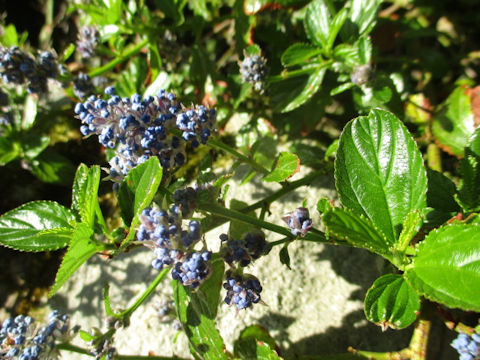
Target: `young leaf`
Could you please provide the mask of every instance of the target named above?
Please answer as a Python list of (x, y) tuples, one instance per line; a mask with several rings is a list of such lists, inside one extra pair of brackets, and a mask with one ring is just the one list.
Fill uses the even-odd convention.
[(293, 99), (292, 99), (282, 108), (281, 112), (288, 112), (293, 110), (297, 108), (309, 100), (319, 89), (323, 81), (324, 76), (326, 71), (326, 67), (319, 67), (310, 75), (300, 88), (301, 90), (299, 94), (294, 93)]
[(460, 308), (464, 310), (480, 311), (480, 262), (480, 227), (475, 225), (456, 223), (432, 231), (419, 245), (412, 264), (408, 266), (405, 275), (407, 280), (416, 291), (429, 299), (443, 304), (452, 308)]
[(84, 223), (78, 223), (73, 233), (73, 234), (70, 244), (56, 275), (55, 283), (49, 293), (49, 297), (52, 297), (59, 289), (73, 274), (78, 268), (94, 254), (103, 248), (91, 239), (94, 230)]
[(23, 251), (45, 251), (56, 250), (65, 247), (68, 243), (73, 230), (72, 225), (74, 218), (73, 214), (66, 208), (56, 202), (50, 201), (35, 201), (23, 205), (6, 213), (0, 217), (0, 244), (12, 248)]
[(330, 31), (330, 25), (332, 22), (330, 12), (326, 3), (322, 0), (314, 0), (308, 5), (305, 16), (304, 23), (306, 33), (308, 37), (315, 45), (319, 46), (324, 49), (327, 49), (327, 45)]
[(336, 38), (343, 25), (347, 19), (348, 15), (348, 13), (347, 8), (342, 8), (334, 17), (331, 23), (327, 41), (327, 49), (329, 50), (332, 48)]
[(479, 211), (480, 209), (480, 129), (477, 129), (465, 149), (465, 157), (460, 160), (460, 171), (462, 175), (462, 181), (461, 186), (458, 192), (458, 199), (464, 210), (468, 212)]
[(319, 54), (320, 53), (320, 49), (314, 46), (308, 44), (298, 43), (292, 45), (286, 49), (283, 53), (281, 57), (281, 61), (284, 67), (288, 67), (296, 65), (300, 65), (306, 63), (311, 58)]
[(351, 209), (356, 213), (366, 216), (385, 236), (389, 244), (395, 243), (401, 231), (403, 220), (410, 211), (417, 210), (421, 212), (426, 206), (426, 192), (427, 186), (426, 173), (420, 152), (404, 125), (391, 113), (384, 110), (373, 109), (367, 117), (360, 117), (348, 123), (342, 133), (335, 163), (335, 172), (336, 186), (341, 200), (344, 206)]
[(414, 236), (416, 235), (422, 224), (422, 216), (418, 210), (414, 210), (409, 213), (406, 217), (402, 225), (402, 231), (399, 238), (396, 249), (401, 251), (402, 253), (406, 250)]
[(157, 157), (153, 156), (144, 163), (139, 165), (131, 170), (130, 171), (121, 184), (118, 194), (118, 199), (122, 217), (126, 225), (131, 225), (133, 217), (140, 213), (144, 208), (150, 204), (157, 190), (162, 178), (162, 168)]
[(341, 239), (345, 240), (350, 244), (356, 247), (364, 248), (383, 256), (389, 260), (391, 257), (389, 246), (391, 245), (385, 237), (374, 225), (370, 220), (366, 219), (362, 216), (358, 215), (347, 209), (339, 208), (333, 208), (326, 211), (322, 216), (322, 220), (327, 228), (328, 232)]
[(218, 304), (219, 295), (222, 284), (223, 272), (223, 261), (219, 259), (214, 263), (214, 267), (211, 277), (205, 281), (196, 292), (191, 291), (190, 289), (181, 285), (177, 280), (172, 281), (172, 285), (178, 318), (183, 325), (184, 330), (190, 342), (190, 347), (195, 358), (210, 360), (217, 360), (228, 359), (223, 340), (215, 326), (215, 317)]
[(376, 280), (372, 286), (368, 291), (365, 298), (365, 313), (368, 320), (380, 326), (384, 329), (390, 327), (394, 329), (401, 329), (407, 327), (415, 321), (420, 308), (420, 299), (416, 292), (411, 288), (401, 274), (386, 274)]
[(473, 133), (475, 128), (474, 116), (472, 110), (471, 100), (467, 89), (460, 87), (453, 91), (444, 103), (442, 111), (434, 116), (432, 123), (432, 133), (442, 149), (453, 155), (459, 156), (463, 156), (465, 147), (469, 138)]
[(251, 325), (242, 330), (240, 334), (238, 339), (234, 342), (234, 352), (235, 356), (245, 360), (256, 359), (260, 351), (258, 349), (261, 343), (265, 343), (271, 349), (275, 349), (277, 346), (275, 341), (265, 328), (258, 325)]
[(72, 189), (72, 209), (76, 214), (78, 219), (91, 227), (94, 225), (95, 213), (98, 206), (98, 191), (101, 172), (100, 167), (96, 165), (89, 168), (84, 164), (81, 164), (78, 168), (75, 177), (74, 183)]
[(292, 176), (300, 170), (300, 161), (298, 157), (294, 154), (286, 152), (281, 152), (274, 169), (267, 175), (261, 180), (271, 182), (280, 182), (286, 180)]

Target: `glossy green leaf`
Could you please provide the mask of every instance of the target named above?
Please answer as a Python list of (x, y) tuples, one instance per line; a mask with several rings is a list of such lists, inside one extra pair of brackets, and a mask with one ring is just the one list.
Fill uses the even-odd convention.
[(102, 249), (100, 245), (92, 239), (93, 231), (87, 224), (79, 223), (74, 229), (71, 241), (67, 251), (65, 254), (56, 276), (55, 282), (49, 293), (49, 297), (53, 296), (59, 289), (73, 274), (78, 268), (94, 254)]
[(467, 144), (468, 140), (475, 130), (474, 118), (471, 106), (471, 99), (465, 88), (461, 87), (455, 89), (443, 104), (443, 109), (433, 117), (432, 124), (432, 132), (434, 136), (441, 148), (451, 154), (461, 157), (464, 153), (464, 149)]
[(212, 260), (212, 275), (200, 287), (197, 291), (193, 291), (174, 280), (172, 284), (178, 319), (181, 321), (185, 332), (189, 340), (192, 353), (196, 358), (207, 360), (217, 360), (228, 359), (225, 350), (224, 342), (215, 326), (216, 326), (215, 320), (223, 277), (223, 260), (219, 258)]
[(94, 225), (95, 213), (98, 206), (98, 194), (101, 172), (100, 167), (96, 165), (89, 168), (84, 164), (82, 164), (78, 167), (72, 189), (72, 209), (76, 214), (78, 219), (91, 227)]
[(32, 174), (44, 182), (68, 186), (72, 185), (72, 179), (74, 178), (75, 168), (68, 158), (50, 149), (46, 149), (31, 162)]
[[(293, 110), (297, 108), (306, 102), (319, 90), (323, 80), (326, 70), (327, 69), (323, 67), (319, 67), (314, 70), (312, 74), (309, 75), (308, 78), (302, 77), (303, 81), (299, 83), (298, 88), (290, 89), (292, 95), (283, 99), (284, 100), (282, 105), (281, 112), (288, 112)], [(298, 94), (295, 90), (299, 90)]]
[(278, 355), (275, 350), (271, 349), (269, 345), (267, 343), (261, 342), (257, 342), (256, 355), (256, 359), (259, 360), (281, 360), (282, 358), (278, 356)]
[(324, 0), (313, 0), (308, 6), (305, 15), (304, 24), (306, 33), (308, 37), (315, 45), (319, 46), (324, 49), (327, 49), (327, 45), (329, 37), (330, 30), (330, 26), (332, 22), (330, 12), (327, 5)]
[(72, 43), (63, 51), (60, 62), (62, 62), (62, 63), (68, 60), (70, 57), (75, 51), (76, 46), (74, 45), (76, 44)]
[(268, 182), (280, 182), (285, 180), (291, 177), (300, 170), (300, 161), (298, 157), (294, 154), (286, 152), (281, 152), (273, 170), (269, 174), (265, 176), (262, 180)]
[(121, 212), (122, 218), (127, 225), (131, 224), (134, 217), (150, 204), (160, 184), (162, 176), (162, 168), (157, 157), (151, 157), (146, 162), (137, 166), (130, 171), (121, 184), (118, 194), (118, 199)]
[(349, 19), (346, 23), (345, 29), (342, 32), (344, 40), (350, 39), (352, 37), (358, 37), (371, 32), (376, 23), (378, 9), (383, 0), (353, 0), (349, 12)]
[(348, 11), (347, 8), (342, 8), (334, 17), (330, 25), (330, 28), (327, 41), (327, 49), (329, 50), (332, 48), (336, 38), (342, 27), (347, 19), (348, 15)]
[(68, 209), (57, 203), (52, 201), (33, 201), (25, 204), (4, 214), (0, 218), (0, 244), (15, 249), (25, 251), (43, 251), (60, 249), (67, 245), (73, 229), (71, 224), (74, 222), (74, 216)]
[(467, 224), (455, 223), (431, 231), (425, 239), (418, 245), (415, 257), (405, 273), (406, 279), (417, 292), (429, 299), (440, 303), (452, 308), (460, 308), (464, 310), (480, 311), (480, 261), (480, 226)]
[(467, 212), (480, 211), (480, 129), (477, 129), (469, 141), (469, 142), (465, 149), (464, 158), (460, 160), (460, 167), (459, 167), (462, 177), (462, 181), (458, 193), (458, 199), (463, 209)]
[(380, 326), (384, 329), (390, 327), (394, 329), (401, 329), (407, 327), (415, 321), (420, 308), (420, 300), (419, 296), (410, 286), (405, 280), (402, 275), (396, 274), (386, 274), (376, 280), (372, 286), (368, 291), (365, 298), (365, 314), (368, 320)]
[(421, 212), (426, 206), (426, 196), (427, 182), (426, 173), (421, 155), (414, 141), (403, 124), (391, 113), (384, 110), (374, 109), (366, 116), (352, 120), (345, 127), (341, 136), (335, 164), (335, 172), (336, 186), (341, 200), (344, 206), (368, 218), (385, 236), (388, 243), (392, 244), (396, 242), (401, 231), (403, 221), (410, 211), (417, 210)]
[(369, 64), (371, 60), (372, 52), (372, 46), (371, 39), (367, 36), (363, 36), (358, 39), (357, 44), (359, 60), (360, 60), (360, 64), (365, 65)]
[(345, 83), (344, 83), (334, 88), (330, 91), (330, 95), (333, 96), (337, 95), (355, 86), (356, 86), (356, 84), (349, 82)]
[(292, 45), (286, 49), (283, 53), (281, 57), (281, 61), (284, 67), (288, 67), (302, 64), (307, 63), (309, 59), (319, 54), (320, 53), (320, 49), (314, 46), (308, 44), (298, 43)]
[(364, 248), (381, 255), (389, 259), (391, 258), (389, 247), (389, 242), (385, 237), (374, 225), (371, 221), (347, 209), (341, 208), (332, 208), (325, 211), (322, 216), (322, 220), (326, 227), (329, 234), (332, 234), (336, 237), (346, 241), (353, 246)]

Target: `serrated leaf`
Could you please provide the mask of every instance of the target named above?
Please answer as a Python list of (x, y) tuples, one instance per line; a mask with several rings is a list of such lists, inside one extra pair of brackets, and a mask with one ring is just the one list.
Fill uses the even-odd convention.
[(445, 226), (432, 231), (418, 246), (417, 251), (412, 263), (407, 269), (405, 276), (410, 285), (420, 294), (431, 300), (438, 302), (452, 308), (459, 308), (469, 311), (480, 311), (480, 262), (480, 229), (479, 225), (461, 224), (457, 223)]
[(406, 217), (402, 225), (402, 231), (399, 237), (398, 243), (396, 248), (402, 252), (406, 250), (414, 236), (416, 235), (422, 224), (422, 214), (417, 210), (412, 210)]
[(390, 243), (380, 231), (376, 229), (373, 223), (369, 220), (360, 215), (358, 215), (347, 209), (341, 208), (333, 208), (324, 212), (322, 216), (322, 220), (326, 227), (328, 232), (356, 247), (364, 248), (381, 255), (388, 259), (391, 259), (391, 254), (389, 249)]
[(216, 327), (215, 319), (223, 276), (223, 261), (219, 258), (212, 263), (213, 267), (212, 276), (195, 292), (182, 285), (176, 280), (172, 281), (172, 284), (178, 319), (182, 322), (185, 333), (189, 340), (191, 350), (194, 357), (206, 360), (217, 360), (228, 359), (225, 350), (225, 346), (222, 338)]
[(55, 282), (49, 293), (49, 297), (52, 297), (60, 288), (73, 274), (78, 268), (94, 254), (103, 248), (99, 244), (92, 240), (93, 231), (94, 230), (87, 225), (79, 222), (74, 230), (70, 244), (66, 253), (65, 254), (56, 276)]
[(137, 166), (130, 171), (121, 184), (118, 194), (118, 198), (122, 219), (124, 220), (125, 224), (130, 226), (134, 217), (150, 204), (160, 184), (162, 176), (162, 168), (157, 157), (153, 156), (144, 163)]
[(426, 173), (420, 152), (404, 125), (390, 112), (374, 108), (367, 117), (360, 117), (348, 123), (342, 132), (335, 162), (335, 172), (336, 186), (341, 200), (344, 206), (368, 218), (385, 236), (389, 244), (395, 243), (402, 229), (402, 223), (409, 212), (415, 210), (422, 212), (426, 205), (426, 194), (427, 184)]
[(72, 209), (76, 214), (78, 219), (83, 222), (92, 227), (94, 223), (95, 216), (95, 212), (98, 206), (98, 194), (101, 172), (100, 167), (96, 165), (89, 168), (85, 164), (81, 164), (77, 169), (72, 189)]
[(322, 0), (313, 0), (308, 6), (305, 15), (304, 21), (304, 25), (307, 36), (314, 44), (326, 49), (330, 31), (331, 17), (330, 12), (326, 3)]
[(326, 48), (329, 50), (332, 48), (336, 38), (341, 29), (348, 17), (348, 12), (347, 8), (344, 7), (335, 15), (330, 25)]
[(469, 142), (465, 149), (464, 158), (460, 160), (460, 165), (459, 169), (462, 176), (462, 181), (458, 193), (458, 199), (463, 208), (467, 212), (480, 211), (480, 129), (477, 129), (469, 141)]
[(300, 170), (300, 159), (294, 154), (286, 152), (281, 152), (273, 170), (269, 174), (265, 176), (262, 180), (268, 182), (280, 182), (286, 180), (292, 176)]
[(288, 67), (302, 64), (309, 62), (307, 61), (314, 56), (318, 55), (321, 51), (319, 48), (308, 44), (298, 43), (292, 45), (286, 49), (283, 53), (281, 57), (281, 61), (284, 67)]
[(56, 250), (64, 247), (68, 244), (70, 236), (73, 230), (72, 225), (74, 218), (73, 214), (66, 208), (56, 202), (50, 201), (34, 201), (23, 205), (4, 214), (0, 218), (0, 244), (12, 248), (23, 251), (45, 251)]
[(386, 274), (376, 280), (372, 286), (368, 291), (365, 298), (365, 314), (368, 320), (380, 326), (384, 329), (390, 327), (394, 329), (401, 329), (407, 327), (415, 321), (420, 308), (420, 299), (418, 295), (405, 280), (402, 275), (396, 274)]
[(441, 112), (435, 115), (432, 120), (432, 132), (436, 140), (443, 150), (460, 157), (464, 155), (464, 150), (468, 140), (473, 133), (475, 129), (474, 117), (471, 106), (471, 100), (467, 89), (460, 87), (453, 91), (444, 103)]

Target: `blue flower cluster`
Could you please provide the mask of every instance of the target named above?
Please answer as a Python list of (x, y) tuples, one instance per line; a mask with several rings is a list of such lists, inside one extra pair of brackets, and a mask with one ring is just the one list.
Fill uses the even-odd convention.
[(282, 218), (287, 224), (291, 231), (294, 236), (305, 236), (308, 231), (312, 228), (312, 220), (309, 216), (309, 212), (307, 208), (300, 207), (289, 213)]
[(73, 91), (75, 95), (76, 96), (81, 99), (82, 99), (89, 95), (90, 94), (92, 94), (95, 90), (92, 80), (88, 74), (80, 73), (73, 79)]
[(77, 40), (76, 45), (76, 49), (79, 53), (82, 59), (87, 59), (92, 57), (98, 44), (100, 41), (100, 35), (98, 30), (93, 26), (82, 26), (79, 31)]
[(227, 294), (224, 300), (227, 305), (231, 305), (234, 304), (239, 310), (248, 308), (261, 301), (260, 294), (262, 290), (259, 280), (251, 275), (246, 275), (234, 274), (229, 270), (226, 275), (226, 281), (222, 286), (227, 290)]
[(252, 233), (248, 233), (241, 239), (232, 239), (226, 234), (221, 234), (220, 237), (222, 244), (220, 252), (225, 262), (231, 266), (235, 263), (239, 263), (240, 266), (244, 267), (250, 264), (252, 260), (256, 260), (264, 253), (266, 246), (266, 242), (263, 233), (259, 232)]
[[(165, 172), (173, 167), (183, 165), (186, 159), (185, 150), (186, 143), (190, 143), (192, 147), (196, 147), (201, 143), (205, 143), (213, 130), (216, 118), (216, 111), (200, 105), (190, 108), (186, 108), (176, 100), (175, 94), (160, 90), (156, 97), (150, 96), (143, 99), (140, 95), (136, 94), (131, 97), (120, 98), (113, 87), (107, 87), (105, 93), (111, 97), (107, 101), (92, 94), (85, 102), (76, 104), (75, 112), (83, 124), (80, 129), (83, 135), (88, 136), (94, 134), (98, 135), (100, 143), (108, 148), (116, 148), (116, 155), (110, 161), (110, 177), (114, 180), (120, 181), (128, 172), (132, 168), (144, 162), (151, 156), (157, 156)], [(181, 130), (181, 136), (174, 135), (172, 129)]]
[(9, 47), (11, 48), (0, 47), (0, 73), (4, 82), (22, 85), (26, 84), (28, 93), (43, 93), (47, 92), (47, 78), (57, 78), (59, 72), (57, 63), (55, 57), (51, 52), (45, 51), (41, 52), (36, 59), (31, 56), (16, 46)]
[(266, 79), (267, 75), (267, 71), (266, 60), (262, 57), (258, 55), (249, 55), (251, 56), (246, 56), (244, 60), (239, 64), (242, 82), (249, 83), (253, 86), (254, 90), (262, 94), (265, 90)]
[(196, 202), (197, 190), (191, 187), (187, 187), (184, 189), (180, 189), (176, 190), (172, 197), (173, 201), (180, 207), (183, 218), (187, 218), (192, 216), (196, 206)]
[[(258, 259), (265, 251), (267, 245), (263, 233), (259, 231), (248, 233), (241, 238), (243, 239), (233, 239), (226, 234), (221, 234), (220, 239), (222, 243), (220, 250), (220, 254), (224, 260), (232, 269), (227, 271), (226, 276), (226, 281), (222, 286), (227, 290), (227, 294), (224, 300), (228, 305), (234, 304), (239, 310), (248, 308), (261, 300), (260, 293), (262, 290), (259, 280), (252, 275), (247, 274), (243, 274), (242, 268), (250, 264), (254, 260)], [(239, 264), (239, 268), (234, 268), (235, 263)]]
[(459, 360), (480, 360), (480, 334), (475, 333), (470, 336), (464, 333), (459, 333), (456, 339), (452, 340), (451, 346), (456, 349), (459, 354)]
[(3, 322), (0, 332), (0, 358), (5, 359), (28, 360), (57, 359), (57, 352), (55, 348), (55, 343), (57, 339), (64, 340), (67, 335), (69, 328), (69, 321), (68, 316), (59, 314), (55, 309), (49, 316), (47, 324), (41, 327), (36, 326), (32, 317), (20, 315), (14, 318), (9, 318)]
[(187, 285), (192, 288), (196, 288), (207, 278), (210, 273), (210, 267), (208, 263), (212, 253), (208, 251), (197, 252), (193, 250), (194, 245), (200, 241), (202, 236), (200, 224), (197, 220), (193, 220), (188, 223), (188, 230), (183, 230), (182, 225), (182, 213), (179, 206), (173, 205), (169, 211), (161, 210), (156, 207), (150, 207), (143, 210), (140, 216), (140, 220), (141, 224), (137, 232), (137, 239), (145, 245), (153, 250), (156, 258), (152, 262), (152, 267), (159, 270), (166, 266), (173, 266), (172, 273), (172, 277), (181, 281), (182, 285)]

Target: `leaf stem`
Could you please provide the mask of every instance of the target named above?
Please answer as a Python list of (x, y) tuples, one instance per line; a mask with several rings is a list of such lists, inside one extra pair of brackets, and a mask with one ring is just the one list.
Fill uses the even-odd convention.
[(333, 62), (333, 60), (328, 60), (316, 65), (311, 65), (307, 67), (303, 67), (303, 68), (291, 71), (287, 71), (285, 70), (278, 75), (273, 75), (268, 78), (268, 82), (271, 83), (277, 82), (290, 78), (305, 75), (305, 74), (309, 75), (314, 72), (322, 68), (330, 66)]
[(212, 139), (207, 142), (207, 146), (208, 145), (215, 148), (220, 149), (232, 155), (239, 160), (251, 166), (256, 171), (265, 175), (270, 173), (268, 170), (251, 158), (244, 155), (227, 145), (221, 141)]
[(155, 289), (159, 284), (165, 277), (169, 270), (169, 268), (164, 268), (157, 276), (154, 280), (139, 298), (127, 309), (121, 312), (113, 315), (117, 318), (123, 318), (124, 323), (128, 323), (128, 320), (132, 313), (152, 294)]
[(144, 46), (148, 44), (148, 37), (132, 48), (111, 61), (105, 65), (89, 72), (89, 77), (94, 77), (102, 75), (112, 69), (119, 64), (125, 61), (132, 56), (139, 52)]

